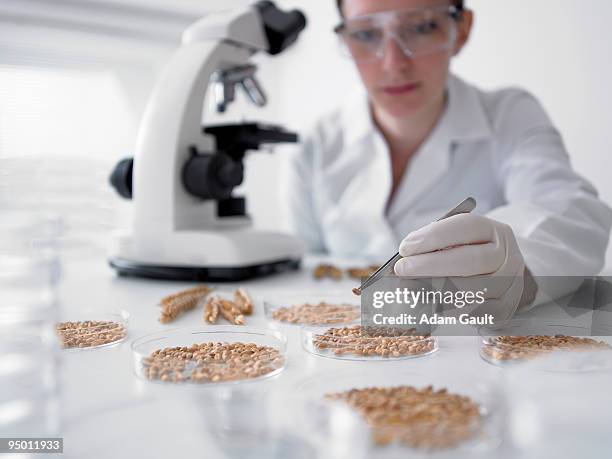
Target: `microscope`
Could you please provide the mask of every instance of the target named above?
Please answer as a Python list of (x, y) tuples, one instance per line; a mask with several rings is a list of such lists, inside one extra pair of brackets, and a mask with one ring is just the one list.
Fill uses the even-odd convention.
[(283, 12), (270, 1), (261, 1), (248, 8), (223, 12), (206, 16), (189, 27), (182, 36), (182, 45), (174, 54), (153, 91), (139, 128), (134, 157), (122, 160), (113, 170), (110, 181), (121, 196), (133, 200), (133, 223), (130, 231), (114, 234), (109, 264), (121, 275), (161, 279), (197, 281), (238, 281), (298, 268), (304, 249), (300, 241), (287, 234), (256, 230), (246, 212), (246, 198), (233, 196), (232, 191), (243, 182), (244, 175), (243, 160), (247, 151), (259, 149), (260, 145), (298, 141), (298, 136), (280, 127), (250, 123), (203, 126), (203, 107), (209, 85), (213, 85), (217, 112), (224, 112), (235, 97), (237, 88), (244, 90), (249, 100), (258, 106), (266, 105), (266, 95), (255, 77), (256, 67), (250, 61), (251, 56), (262, 51), (275, 56), (292, 45), (306, 25), (306, 19), (300, 11)]

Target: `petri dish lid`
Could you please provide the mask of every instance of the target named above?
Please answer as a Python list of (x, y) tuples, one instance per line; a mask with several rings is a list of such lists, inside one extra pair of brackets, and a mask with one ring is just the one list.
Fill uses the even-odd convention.
[[(362, 417), (362, 413), (353, 407), (359, 395), (355, 391), (374, 390), (380, 393), (406, 386), (425, 392), (434, 393), (444, 390), (454, 398), (451, 404), (457, 402), (468, 403), (478, 411), (473, 422), (465, 422), (461, 425), (454, 425), (445, 421), (446, 417), (424, 412), (417, 416), (416, 412), (424, 408), (416, 402), (412, 407), (408, 398), (406, 407), (400, 407), (401, 412), (408, 415), (413, 409), (416, 416), (404, 425), (400, 422), (401, 416), (385, 427), (384, 423), (370, 430), (369, 452), (377, 457), (406, 457), (407, 451), (449, 452), (466, 451), (473, 452), (493, 449), (500, 444), (505, 423), (502, 388), (497, 378), (465, 372), (459, 375), (451, 375), (447, 373), (431, 374), (394, 369), (382, 372), (375, 367), (364, 367), (354, 370), (327, 372), (303, 380), (292, 387), (292, 391), (305, 417), (304, 424), (313, 426), (314, 430), (324, 430), (318, 434), (323, 437), (335, 426), (318, 421), (319, 411), (311, 408), (318, 404), (347, 405)], [(372, 399), (374, 409), (387, 405), (380, 397), (377, 401)], [(333, 395), (346, 394), (352, 390), (350, 402)], [(376, 418), (368, 418), (367, 423), (372, 427)], [(391, 401), (390, 407), (396, 402)]]
[(263, 298), (265, 317), (272, 325), (325, 325), (357, 323), (360, 319), (361, 313), (360, 299), (355, 297), (351, 292), (341, 291), (316, 293), (307, 293), (283, 292)]
[[(65, 345), (59, 336), (60, 344), (64, 352), (85, 351), (113, 347), (126, 340), (128, 333), (129, 312), (121, 309), (106, 311), (92, 310), (85, 309), (77, 312), (63, 315), (61, 320), (57, 325), (80, 322), (85, 325), (82, 332), (77, 331), (71, 332), (69, 327), (62, 335), (66, 337)], [(113, 325), (113, 330), (108, 329), (108, 324)], [(56, 333), (61, 333), (56, 327)]]
[(591, 328), (578, 325), (571, 325), (532, 319), (515, 319), (502, 322), (493, 327), (479, 327), (479, 354), (489, 364), (505, 367), (530, 362), (530, 368), (548, 371), (592, 371), (612, 369), (612, 332), (608, 333), (605, 329), (600, 327), (598, 332), (604, 332), (608, 336), (594, 336)]
[[(202, 328), (177, 328), (145, 335), (135, 340), (132, 344), (134, 370), (137, 376), (143, 380), (164, 385), (212, 386), (235, 385), (269, 379), (281, 373), (285, 368), (287, 357), (287, 338), (281, 333), (275, 330), (241, 326), (221, 325)], [(224, 347), (235, 343), (240, 346), (236, 352)], [(193, 347), (205, 344), (208, 347)], [(258, 358), (249, 360), (253, 355)]]
[(308, 352), (318, 356), (346, 360), (371, 361), (383, 361), (418, 358), (433, 354), (438, 350), (438, 342), (435, 337), (414, 335), (408, 330), (397, 329), (394, 333), (390, 327), (379, 327), (368, 332), (363, 330), (360, 324), (339, 326), (302, 326), (301, 331), (301, 339), (302, 347)]

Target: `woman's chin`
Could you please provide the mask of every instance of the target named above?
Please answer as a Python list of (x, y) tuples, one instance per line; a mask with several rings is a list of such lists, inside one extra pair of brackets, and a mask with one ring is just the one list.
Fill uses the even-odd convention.
[(394, 117), (404, 118), (416, 115), (423, 110), (426, 104), (422, 97), (420, 97), (416, 94), (410, 94), (408, 95), (403, 95), (391, 96), (385, 95), (379, 98), (378, 105), (387, 115)]
[(423, 107), (419, 105), (416, 106), (409, 104), (394, 103), (382, 107), (385, 113), (389, 116), (393, 118), (402, 119), (410, 118), (416, 115), (422, 111)]

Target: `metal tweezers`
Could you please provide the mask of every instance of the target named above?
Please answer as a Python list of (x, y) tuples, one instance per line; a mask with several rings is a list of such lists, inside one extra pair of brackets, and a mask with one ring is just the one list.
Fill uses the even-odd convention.
[[(396, 262), (402, 258), (399, 252), (398, 252), (362, 283), (361, 286), (353, 289), (353, 293), (357, 295), (361, 295), (361, 292), (376, 282), (391, 270), (394, 268)], [(473, 211), (477, 204), (475, 198), (469, 197), (463, 201), (436, 221), (440, 221), (458, 214), (469, 213)]]

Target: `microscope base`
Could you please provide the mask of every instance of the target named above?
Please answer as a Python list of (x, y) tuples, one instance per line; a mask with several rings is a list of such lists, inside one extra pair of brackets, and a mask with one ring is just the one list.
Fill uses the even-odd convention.
[(120, 276), (129, 277), (140, 277), (144, 278), (183, 281), (233, 282), (256, 278), (291, 270), (299, 270), (301, 259), (287, 259), (250, 266), (234, 267), (190, 267), (149, 265), (120, 258), (111, 258), (109, 264), (117, 271)]

